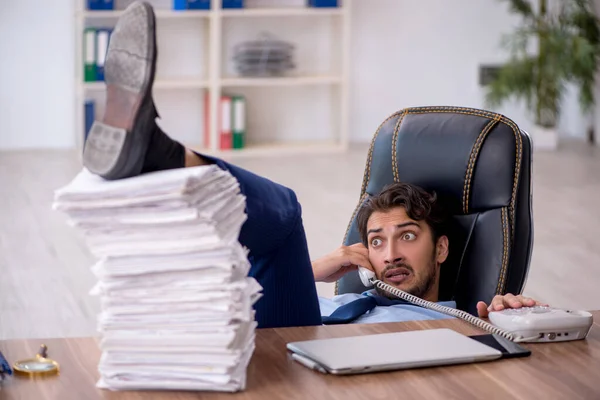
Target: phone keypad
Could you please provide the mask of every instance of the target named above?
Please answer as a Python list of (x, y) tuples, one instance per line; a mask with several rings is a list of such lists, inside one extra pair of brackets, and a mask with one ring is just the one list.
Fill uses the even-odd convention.
[(505, 315), (521, 315), (530, 313), (534, 313), (539, 314), (544, 313), (551, 312), (551, 308), (546, 306), (535, 306), (533, 307), (526, 307), (506, 309), (502, 311)]
[(537, 307), (532, 307), (531, 310), (532, 313), (537, 313), (539, 314), (544, 313), (551, 312), (551, 311), (550, 307), (544, 306), (535, 306)]

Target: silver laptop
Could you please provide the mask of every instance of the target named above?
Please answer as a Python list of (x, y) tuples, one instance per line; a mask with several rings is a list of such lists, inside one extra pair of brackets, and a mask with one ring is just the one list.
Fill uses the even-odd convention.
[(292, 342), (286, 346), (292, 353), (292, 358), (306, 366), (324, 373), (337, 374), (353, 374), (446, 365), (488, 361), (501, 358), (502, 352), (449, 329), (434, 329), (350, 337)]

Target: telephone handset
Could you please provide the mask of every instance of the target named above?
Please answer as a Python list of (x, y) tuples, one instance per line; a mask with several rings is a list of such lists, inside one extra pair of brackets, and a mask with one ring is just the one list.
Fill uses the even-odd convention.
[(358, 271), (362, 284), (367, 287), (375, 286), (399, 298), (422, 307), (430, 309), (462, 319), (482, 329), (514, 342), (548, 342), (578, 340), (586, 337), (593, 323), (593, 318), (591, 313), (584, 311), (577, 311), (565, 310), (542, 306), (526, 307), (490, 312), (489, 317), (491, 324), (464, 311), (427, 301), (398, 289), (377, 279), (374, 272), (364, 267), (359, 267)]
[(361, 281), (364, 286), (369, 287), (373, 286), (374, 284), (372, 280), (374, 280), (376, 276), (374, 272), (364, 267), (359, 267), (358, 270), (359, 276)]

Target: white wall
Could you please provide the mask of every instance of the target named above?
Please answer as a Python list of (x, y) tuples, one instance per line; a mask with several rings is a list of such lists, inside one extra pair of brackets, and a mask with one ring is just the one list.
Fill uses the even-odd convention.
[(74, 130), (74, 30), (72, 1), (64, 0), (41, 1), (37, 0), (19, 0), (17, 1), (3, 1), (0, 10), (0, 149), (39, 148), (61, 148), (73, 146)]
[[(369, 141), (377, 127), (389, 114), (404, 107), (418, 105), (456, 105), (483, 108), (483, 91), (478, 85), (478, 64), (500, 62), (506, 58), (498, 46), (502, 32), (508, 32), (516, 21), (508, 13), (504, 2), (496, 0), (353, 0), (350, 135), (352, 141)], [(74, 84), (74, 39), (73, 2), (69, 0), (59, 1), (20, 0), (4, 2), (0, 14), (0, 52), (3, 56), (0, 65), (0, 149), (73, 147), (74, 143)], [(164, 126), (172, 132), (180, 132), (180, 139), (190, 141), (203, 124), (196, 113), (187, 121), (183, 118), (195, 109), (202, 110), (200, 93), (165, 92), (158, 94), (157, 103), (163, 110)], [(584, 138), (586, 123), (578, 110), (575, 91), (571, 91), (565, 102), (560, 127), (560, 134)], [(316, 118), (296, 120), (293, 125), (296, 129), (287, 129), (290, 138), (316, 131), (311, 125), (298, 126), (302, 123), (324, 126), (327, 119), (320, 104), (314, 104)], [(531, 124), (524, 109), (515, 104), (508, 104), (498, 110), (512, 118), (525, 129)], [(258, 103), (264, 103), (265, 93), (256, 93)], [(324, 98), (330, 94), (323, 87), (320, 93)], [(161, 59), (160, 71), (169, 71)], [(274, 21), (274, 30), (284, 25)], [(301, 96), (304, 91), (300, 90), (290, 96)]]
[[(502, 33), (510, 32), (518, 20), (508, 13), (506, 3), (498, 0), (377, 0), (363, 1), (354, 1), (352, 31), (352, 46), (353, 60), (351, 80), (351, 139), (358, 141), (369, 140), (378, 126), (387, 116), (400, 109), (411, 106), (434, 105), (448, 105), (484, 108), (484, 91), (478, 84), (478, 69), (480, 64), (503, 62), (506, 58), (499, 45)], [(570, 90), (563, 105), (563, 114), (559, 128), (561, 135), (584, 137), (586, 124), (578, 109), (575, 90)], [(505, 114), (526, 130), (531, 123), (525, 109), (514, 103), (495, 110)]]

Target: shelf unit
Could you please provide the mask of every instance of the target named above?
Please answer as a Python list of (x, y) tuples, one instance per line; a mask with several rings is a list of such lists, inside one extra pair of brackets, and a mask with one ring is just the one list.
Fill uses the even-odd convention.
[[(187, 10), (183, 11), (169, 10), (162, 10), (158, 9), (154, 11), (157, 18), (206, 18), (210, 17), (211, 12), (207, 10)], [(116, 18), (120, 17), (124, 10), (91, 11), (81, 8), (77, 11), (77, 15), (80, 17), (92, 19), (103, 18)]]
[[(154, 88), (159, 89), (205, 89), (209, 87), (209, 82), (201, 79), (196, 80), (192, 79), (160, 79), (154, 81)], [(105, 86), (104, 82), (84, 82), (82, 85), (84, 90), (105, 90)]]
[[(206, 76), (181, 78), (161, 77), (158, 71), (154, 86), (154, 94), (161, 90), (195, 90), (208, 91), (209, 106), (210, 148), (196, 145), (203, 142), (204, 130), (197, 131), (197, 143), (183, 143), (202, 152), (222, 156), (258, 155), (264, 156), (312, 152), (333, 152), (346, 150), (348, 145), (348, 75), (350, 36), (350, 0), (343, 0), (338, 8), (281, 7), (268, 8), (221, 9), (221, 0), (212, 0), (210, 10), (172, 10), (155, 6), (158, 30), (163, 22), (178, 20), (199, 21), (207, 26), (207, 47), (202, 51), (206, 65)], [(252, 21), (275, 18), (279, 19), (288, 18), (325, 18), (336, 23), (336, 37), (339, 65), (336, 71), (325, 73), (310, 73), (277, 77), (255, 77), (233, 76), (223, 71), (225, 45), (223, 29), (224, 24), (234, 24), (242, 19)], [(219, 100), (224, 91), (235, 89), (267, 90), (271, 89), (292, 90), (298, 88), (320, 86), (335, 89), (336, 94), (331, 96), (332, 106), (333, 136), (317, 140), (279, 142), (275, 143), (257, 143), (241, 149), (229, 150), (219, 150), (218, 145), (218, 106)], [(83, 30), (89, 26), (114, 24), (123, 11), (89, 11), (85, 9), (85, 0), (74, 0), (76, 4), (75, 14), (76, 22), (76, 99), (76, 130), (77, 134), (76, 143), (79, 148), (83, 147), (84, 127), (84, 101), (91, 93), (102, 93), (105, 89), (104, 82), (83, 82), (83, 45), (82, 40)], [(251, 126), (247, 131), (248, 138), (252, 137)], [(159, 61), (161, 56), (161, 49), (159, 45)], [(316, 100), (308, 98), (308, 102)]]

